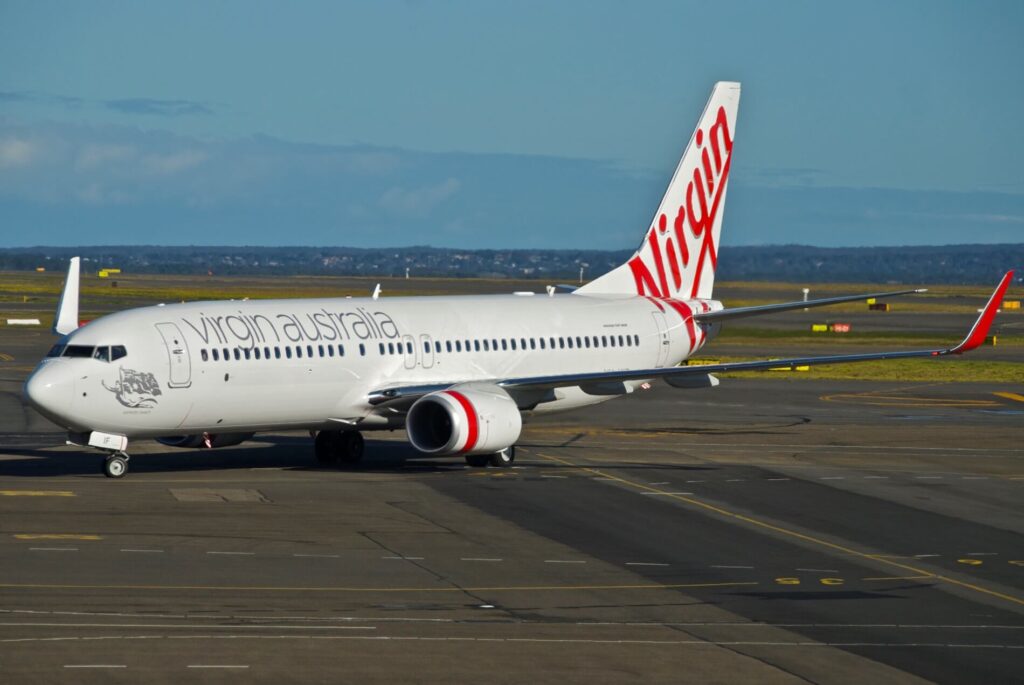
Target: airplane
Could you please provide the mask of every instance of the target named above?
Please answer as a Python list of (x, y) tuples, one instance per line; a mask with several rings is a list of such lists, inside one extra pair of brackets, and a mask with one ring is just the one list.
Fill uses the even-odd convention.
[(716, 373), (915, 357), (943, 358), (968, 352), (983, 343), (1014, 272), (1004, 275), (964, 340), (948, 348), (681, 366), (713, 337), (724, 322), (747, 317), (923, 291), (904, 290), (727, 309), (712, 296), (740, 97), (740, 83), (716, 83), (640, 247), (626, 262), (577, 289), (549, 287), (546, 292), (459, 296), (346, 298), (209, 301), (150, 306), (118, 312), (78, 326), (79, 259), (71, 258), (53, 329), (62, 336), (25, 382), (24, 396), (41, 414), (68, 431), (68, 443), (98, 449), (105, 455), (102, 472), (113, 479), (128, 473), (128, 441), (153, 437), (163, 444), (186, 448), (213, 448), (237, 444), (260, 432), (303, 429), (312, 433), (315, 457), (322, 464), (359, 462), (364, 452), (363, 432), (404, 428), (413, 448), (428, 455), (462, 455), (469, 467), (511, 466), (525, 417), (586, 407), (631, 393), (657, 379), (684, 390), (719, 386)]

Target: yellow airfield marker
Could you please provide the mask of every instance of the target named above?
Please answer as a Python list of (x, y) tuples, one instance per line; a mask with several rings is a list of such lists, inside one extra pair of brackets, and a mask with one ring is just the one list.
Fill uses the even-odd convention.
[(73, 491), (27, 490), (0, 490), (0, 496), (21, 496), (42, 497), (46, 496), (57, 497), (75, 497), (76, 495)]
[(21, 534), (15, 534), (13, 537), (20, 540), (79, 540), (94, 541), (103, 540), (102, 536), (93, 534), (34, 534), (25, 533)]

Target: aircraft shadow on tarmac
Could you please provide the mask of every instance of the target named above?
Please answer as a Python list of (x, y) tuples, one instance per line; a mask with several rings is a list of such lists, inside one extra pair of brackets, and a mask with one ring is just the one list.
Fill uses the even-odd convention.
[[(131, 473), (185, 472), (213, 470), (281, 469), (317, 472), (351, 471), (365, 473), (397, 473), (454, 472), (468, 469), (461, 456), (433, 457), (421, 454), (405, 442), (366, 439), (366, 455), (361, 463), (353, 465), (322, 465), (315, 462), (312, 441), (305, 437), (268, 435), (256, 437), (238, 446), (208, 450), (167, 448), (163, 451), (136, 453), (131, 460)], [(104, 457), (103, 453), (87, 449), (70, 449), (62, 445), (63, 435), (40, 434), (33, 436), (23, 434), (18, 436), (0, 435), (0, 450), (8, 457), (0, 461), (0, 477), (52, 477), (86, 475), (101, 477), (100, 466)], [(608, 471), (619, 469), (641, 470), (646, 469), (693, 471), (717, 470), (716, 466), (629, 463), (602, 463), (600, 469)], [(569, 472), (583, 470), (581, 466), (544, 461), (544, 468)], [(518, 462), (533, 461), (533, 455), (524, 453)], [(544, 448), (552, 445), (523, 445), (527, 448)], [(154, 444), (146, 441), (147, 450)]]

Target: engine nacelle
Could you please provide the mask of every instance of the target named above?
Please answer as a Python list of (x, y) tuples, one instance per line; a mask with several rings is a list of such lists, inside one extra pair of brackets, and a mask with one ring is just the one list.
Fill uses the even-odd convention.
[(513, 445), (520, 436), (523, 421), (515, 401), (502, 389), (494, 385), (474, 384), (454, 387), (448, 390), (427, 394), (415, 402), (406, 415), (406, 430), (411, 444), (421, 452), (440, 455), (459, 453), (493, 453)]
[(206, 433), (200, 434), (160, 437), (156, 439), (158, 443), (168, 446), (183, 448), (216, 448), (236, 445), (252, 437), (254, 433), (223, 433), (213, 434)]

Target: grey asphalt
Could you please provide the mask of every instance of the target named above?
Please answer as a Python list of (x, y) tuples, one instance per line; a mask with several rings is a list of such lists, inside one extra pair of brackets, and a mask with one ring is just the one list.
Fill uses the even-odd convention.
[(786, 377), (727, 381), (713, 390), (685, 391), (662, 386), (582, 412), (529, 422), (513, 469), (468, 469), (457, 458), (424, 459), (403, 444), (401, 432), (369, 436), (366, 463), (350, 471), (315, 467), (308, 435), (270, 435), (234, 448), (199, 452), (138, 443), (128, 478), (114, 482), (99, 475), (99, 456), (63, 445), (63, 434), (19, 402), (23, 360), (46, 349), (42, 339), (14, 347), (17, 361), (0, 365), (0, 678), (5, 682), (161, 682), (242, 680), (246, 682), (756, 682), (775, 683), (1020, 682), (1024, 675), (1024, 445), (1024, 389), (1010, 384), (932, 384), (797, 380)]

